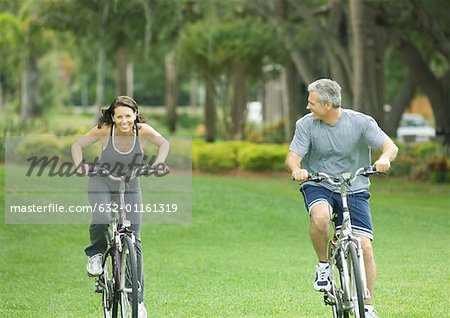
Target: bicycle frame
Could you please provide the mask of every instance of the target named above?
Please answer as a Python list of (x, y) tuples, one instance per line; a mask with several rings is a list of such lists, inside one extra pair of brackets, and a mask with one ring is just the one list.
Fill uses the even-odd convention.
[[(361, 305), (358, 301), (358, 296), (354, 299), (356, 293), (354, 288), (362, 290), (362, 298), (366, 299), (370, 297), (367, 287), (365, 268), (362, 250), (361, 239), (353, 234), (350, 213), (347, 198), (347, 186), (354, 182), (359, 175), (367, 176), (378, 173), (371, 167), (365, 167), (357, 170), (353, 176), (349, 173), (345, 173), (339, 178), (332, 178), (325, 173), (319, 173), (308, 176), (308, 180), (319, 182), (325, 179), (329, 184), (340, 187), (340, 195), (342, 200), (343, 210), (343, 219), (340, 231), (336, 234), (336, 228), (334, 224), (333, 229), (333, 233), (329, 245), (329, 260), (332, 267), (336, 267), (336, 271), (339, 277), (334, 277), (334, 270), (331, 275), (332, 289), (324, 293), (324, 303), (333, 307), (333, 312), (335, 317), (341, 317), (351, 312), (357, 317), (361, 317)], [(350, 264), (351, 259), (356, 256), (361, 280), (354, 286), (355, 276), (352, 279), (349, 266), (356, 266), (354, 263)], [(350, 256), (352, 250), (357, 252), (355, 256)], [(336, 216), (335, 212), (332, 214), (332, 221)], [(336, 283), (339, 278), (340, 284)]]
[[(118, 216), (111, 217), (110, 227), (107, 233), (107, 249), (102, 260), (102, 265), (104, 269), (111, 265), (111, 274), (106, 269), (98, 278), (96, 284), (96, 292), (102, 293), (103, 297), (103, 305), (105, 313), (105, 317), (117, 317), (118, 305), (120, 299), (122, 316), (127, 315), (132, 313), (133, 317), (137, 317), (137, 294), (139, 287), (137, 277), (136, 256), (134, 248), (135, 241), (135, 237), (134, 233), (131, 229), (131, 221), (126, 218), (125, 207), (125, 200), (126, 184), (133, 179), (141, 175), (149, 175), (153, 170), (150, 166), (145, 165), (137, 168), (133, 169), (129, 175), (121, 176), (114, 176), (105, 169), (98, 168), (96, 172), (100, 172), (103, 176), (119, 182), (119, 194), (118, 211)], [(131, 260), (130, 277), (128, 271), (130, 265), (124, 266), (128, 261), (129, 256)]]
[[(341, 197), (343, 205), (343, 220), (338, 239), (339, 244), (341, 244), (340, 248), (344, 251), (348, 250), (346, 245), (351, 244), (355, 244), (355, 246), (360, 265), (360, 267), (363, 285), (363, 291), (365, 291), (368, 291), (367, 287), (364, 261), (362, 253), (361, 239), (353, 234), (350, 213), (348, 206), (347, 197), (347, 185), (351, 178), (351, 174), (343, 174), (342, 177), (344, 181), (341, 186)], [(366, 299), (371, 296), (366, 292), (364, 292), (364, 298)], [(348, 272), (346, 268), (344, 272)], [(346, 264), (342, 265), (346, 267)], [(346, 290), (350, 290), (349, 288)], [(347, 255), (344, 256), (347, 257)]]
[[(341, 304), (343, 311), (350, 311), (355, 310), (354, 305), (352, 302), (352, 295), (350, 283), (350, 277), (348, 264), (345, 260), (348, 258), (349, 244), (353, 244), (356, 250), (360, 268), (362, 281), (362, 291), (368, 291), (367, 287), (364, 261), (362, 253), (361, 239), (353, 234), (349, 209), (347, 203), (346, 185), (345, 182), (341, 186), (341, 196), (343, 204), (343, 219), (342, 226), (339, 233), (333, 232), (333, 237), (336, 237), (336, 242), (330, 241), (330, 264), (336, 264), (340, 259), (340, 266), (342, 266), (342, 270), (339, 274), (344, 276), (340, 283), (343, 284), (341, 292), (343, 296), (343, 303)], [(334, 303), (337, 301), (334, 295), (327, 291), (324, 297), (325, 303), (333, 305), (327, 299), (333, 299)], [(364, 292), (364, 300), (370, 297), (369, 292)], [(332, 283), (335, 284), (336, 280), (341, 278), (336, 277), (332, 277)]]

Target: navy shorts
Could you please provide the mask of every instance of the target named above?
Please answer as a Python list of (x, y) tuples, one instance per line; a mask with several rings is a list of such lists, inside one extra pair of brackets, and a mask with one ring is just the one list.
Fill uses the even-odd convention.
[[(353, 231), (356, 234), (364, 235), (372, 240), (373, 238), (372, 224), (369, 203), (370, 194), (367, 190), (362, 192), (354, 193), (347, 193), (347, 201), (350, 214)], [(310, 214), (313, 206), (319, 203), (325, 203), (329, 206), (330, 216), (333, 212), (337, 214), (335, 220), (336, 232), (339, 232), (342, 224), (342, 215), (343, 209), (341, 195), (337, 192), (333, 192), (326, 188), (321, 186), (304, 185), (300, 190), (302, 192), (308, 213)]]

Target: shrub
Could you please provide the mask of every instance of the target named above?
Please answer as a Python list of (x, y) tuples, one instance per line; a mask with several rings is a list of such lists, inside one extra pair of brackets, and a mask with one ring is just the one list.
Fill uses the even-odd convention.
[(45, 156), (49, 158), (56, 156), (61, 157), (61, 145), (58, 139), (54, 136), (28, 136), (18, 143), (16, 151), (18, 161), (22, 162), (26, 162), (28, 158), (36, 156), (36, 157), (40, 158)]
[(405, 176), (413, 179), (424, 180), (428, 180), (436, 182), (445, 182), (450, 181), (447, 176), (450, 170), (448, 169), (446, 164), (447, 158), (447, 152), (444, 146), (438, 143), (430, 141), (425, 143), (419, 143), (411, 144), (398, 142), (399, 152), (396, 160), (392, 164), (392, 168), (390, 174), (396, 176)]
[(428, 167), (431, 172), (431, 177), (433, 181), (440, 183), (446, 182), (448, 178), (447, 179), (450, 170), (448, 168), (450, 160), (447, 160), (447, 159), (443, 154), (439, 154), (434, 156), (427, 160)]
[[(63, 161), (68, 162), (72, 162), (71, 149), (73, 144), (76, 140), (78, 138), (74, 137), (64, 137), (61, 141), (61, 154)], [(95, 158), (97, 158), (101, 156), (101, 145), (100, 143), (96, 143), (94, 144), (89, 146), (83, 149), (83, 158), (86, 163), (90, 163), (94, 162)]]
[(222, 143), (208, 144), (205, 143), (201, 144), (196, 144), (194, 152), (194, 167), (201, 171), (210, 172), (218, 172), (229, 171), (237, 168), (237, 156), (236, 145), (229, 143)]
[(238, 156), (239, 168), (246, 170), (258, 171), (271, 170), (283, 170), (285, 158), (288, 152), (288, 145), (262, 144), (253, 144), (241, 149)]
[[(169, 139), (170, 145), (170, 149), (168, 157), (166, 162), (170, 168), (179, 169), (192, 169), (192, 142), (190, 138), (175, 138), (173, 139)], [(156, 154), (156, 150), (154, 147), (152, 154)]]
[(246, 125), (245, 132), (245, 138), (249, 141), (255, 143), (266, 143), (270, 144), (274, 143), (279, 144), (283, 144), (285, 141), (285, 124), (283, 120), (279, 120), (266, 124), (252, 124), (250, 123)]

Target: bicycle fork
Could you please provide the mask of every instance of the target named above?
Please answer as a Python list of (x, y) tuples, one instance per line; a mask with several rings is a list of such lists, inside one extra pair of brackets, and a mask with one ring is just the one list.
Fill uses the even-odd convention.
[[(370, 293), (367, 287), (367, 284), (364, 259), (363, 251), (360, 238), (352, 236), (350, 236), (350, 240), (343, 246), (341, 250), (343, 255), (345, 256), (345, 260), (348, 260), (348, 252), (347, 244), (354, 244), (356, 249), (359, 267), (361, 274), (362, 285), (363, 295), (363, 299), (367, 299), (371, 297)], [(349, 274), (348, 261), (343, 262), (344, 273), (348, 276)], [(349, 277), (346, 277), (346, 282), (349, 283)], [(350, 290), (350, 286), (346, 286), (348, 291)]]
[[(360, 270), (361, 272), (364, 295), (363, 296), (365, 300), (371, 297), (370, 293), (367, 287), (365, 267), (363, 251), (360, 238), (353, 236), (351, 223), (350, 218), (350, 214), (347, 201), (347, 192), (346, 187), (344, 184), (341, 188), (341, 196), (343, 207), (343, 218), (342, 227), (340, 235), (350, 238), (350, 242), (347, 243), (353, 242), (355, 244)], [(348, 267), (346, 262), (343, 262), (346, 269), (344, 273), (348, 274)], [(346, 249), (341, 249), (341, 251), (348, 251), (348, 249), (344, 248)], [(345, 259), (347, 259), (347, 255), (345, 255)], [(348, 277), (346, 277), (346, 281), (348, 281)]]

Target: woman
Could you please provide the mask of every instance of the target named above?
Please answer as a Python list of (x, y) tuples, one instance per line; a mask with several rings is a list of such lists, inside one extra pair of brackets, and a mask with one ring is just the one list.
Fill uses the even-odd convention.
[[(114, 171), (114, 166), (123, 169), (140, 163), (144, 156), (142, 147), (147, 141), (158, 147), (158, 153), (153, 163), (160, 166), (166, 159), (169, 149), (169, 142), (149, 125), (145, 123), (139, 115), (137, 102), (127, 96), (118, 96), (111, 104), (108, 109), (102, 111), (102, 116), (99, 120), (97, 125), (73, 144), (72, 149), (72, 156), (77, 172), (83, 174), (89, 170), (89, 165), (83, 162), (83, 149), (97, 142), (102, 144), (102, 153), (98, 163), (102, 165), (110, 165), (112, 174), (124, 172)], [(91, 206), (98, 209), (93, 211), (93, 218), (90, 228), (90, 245), (84, 250), (89, 259), (86, 268), (90, 276), (99, 276), (102, 272), (101, 258), (107, 247), (105, 234), (110, 220), (110, 213), (99, 213), (99, 207), (106, 207), (118, 192), (119, 182), (100, 176), (91, 176), (89, 180), (88, 187)], [(131, 221), (136, 240), (136, 250), (138, 270), (138, 279), (140, 283), (139, 298), (139, 317), (146, 317), (147, 313), (143, 303), (144, 299), (144, 282), (142, 262), (142, 249), (140, 232), (142, 213), (130, 213), (127, 217)], [(130, 187), (125, 194), (125, 204), (132, 206), (141, 206), (142, 200), (139, 178), (135, 178), (129, 182)]]

